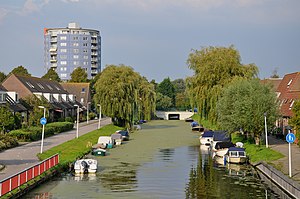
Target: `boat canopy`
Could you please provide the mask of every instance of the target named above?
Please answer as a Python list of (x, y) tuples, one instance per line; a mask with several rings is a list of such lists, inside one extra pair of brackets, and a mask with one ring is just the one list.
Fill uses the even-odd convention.
[(202, 136), (202, 138), (207, 137), (213, 137), (214, 136), (214, 132), (212, 131), (205, 131)]
[(231, 147), (228, 149), (228, 153), (230, 151), (245, 151), (245, 149), (243, 148), (235, 147)]
[(218, 142), (217, 144), (216, 142), (215, 149), (219, 150), (217, 149), (222, 149), (226, 148), (235, 147), (235, 145), (231, 142)]
[(194, 127), (199, 126), (199, 123), (194, 121), (195, 122), (191, 122), (191, 127)]
[(214, 130), (214, 141), (225, 141), (230, 142), (231, 138), (230, 139), (230, 134), (229, 134), (225, 131), (220, 130), (216, 130), (215, 132)]

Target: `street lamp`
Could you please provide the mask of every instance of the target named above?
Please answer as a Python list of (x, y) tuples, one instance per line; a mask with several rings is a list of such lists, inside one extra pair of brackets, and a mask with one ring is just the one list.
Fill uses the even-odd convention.
[(89, 104), (91, 104), (91, 102), (88, 102), (87, 105), (87, 125), (89, 122)]
[(267, 117), (266, 119), (267, 114), (265, 111), (264, 115), (265, 127), (265, 131), (266, 139), (265, 137), (266, 141), (266, 148), (268, 148), (268, 143), (267, 130)]
[(101, 124), (100, 126), (101, 114), (101, 105), (99, 104), (96, 105), (99, 106), (99, 116), (98, 125), (98, 129), (100, 129)]
[(76, 138), (78, 138), (79, 132), (79, 106), (76, 104), (73, 106), (77, 107), (77, 121), (76, 134)]
[(43, 126), (42, 129), (42, 135), (41, 144), (41, 148), (40, 153), (44, 152), (43, 151), (44, 134), (46, 121), (45, 115), (46, 113), (46, 108), (43, 106), (38, 106), (38, 108), (40, 108), (44, 110), (43, 115), (43, 117), (40, 122), (41, 122)]

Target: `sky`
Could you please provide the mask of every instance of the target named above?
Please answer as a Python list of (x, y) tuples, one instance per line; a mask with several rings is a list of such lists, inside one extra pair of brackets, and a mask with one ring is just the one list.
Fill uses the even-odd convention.
[(288, 73), (300, 72), (300, 0), (295, 0), (0, 0), (0, 71), (7, 74), (14, 68), (20, 65), (24, 66), (33, 76), (40, 77), (46, 73), (44, 65), (44, 41), (43, 28), (58, 28), (67, 27), (69, 22), (77, 22), (82, 28), (99, 30), (102, 38), (102, 70), (107, 65), (112, 64), (116, 65), (123, 64), (130, 66), (137, 72), (146, 77), (150, 82), (153, 78), (158, 83), (168, 77), (172, 80), (193, 76), (193, 71), (189, 69), (186, 62), (193, 48), (199, 50), (205, 47), (212, 46), (228, 47), (232, 45), (239, 51), (242, 64), (254, 63), (258, 66), (260, 79), (270, 77), (275, 70), (280, 77)]

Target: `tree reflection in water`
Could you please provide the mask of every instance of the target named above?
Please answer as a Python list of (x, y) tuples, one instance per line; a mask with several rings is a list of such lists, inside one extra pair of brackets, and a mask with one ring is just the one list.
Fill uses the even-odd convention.
[(114, 192), (131, 192), (135, 191), (137, 186), (136, 171), (136, 166), (138, 165), (134, 165), (122, 162), (120, 166), (118, 166), (110, 168), (105, 169), (101, 174), (100, 177), (101, 184), (106, 188)]
[(187, 199), (201, 198), (269, 198), (276, 198), (276, 194), (272, 193), (267, 196), (266, 195), (267, 186), (260, 181), (255, 174), (253, 169), (249, 166), (234, 165), (218, 166), (214, 163), (213, 159), (207, 154), (201, 154), (201, 150), (200, 150), (198, 159), (197, 164), (190, 169), (189, 180), (185, 188), (185, 194)]

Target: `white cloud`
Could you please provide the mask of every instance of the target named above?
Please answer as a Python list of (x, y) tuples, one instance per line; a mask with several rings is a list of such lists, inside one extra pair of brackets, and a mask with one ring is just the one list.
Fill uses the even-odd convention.
[(2, 22), (9, 12), (9, 10), (2, 8), (0, 8), (0, 23), (2, 23)]

